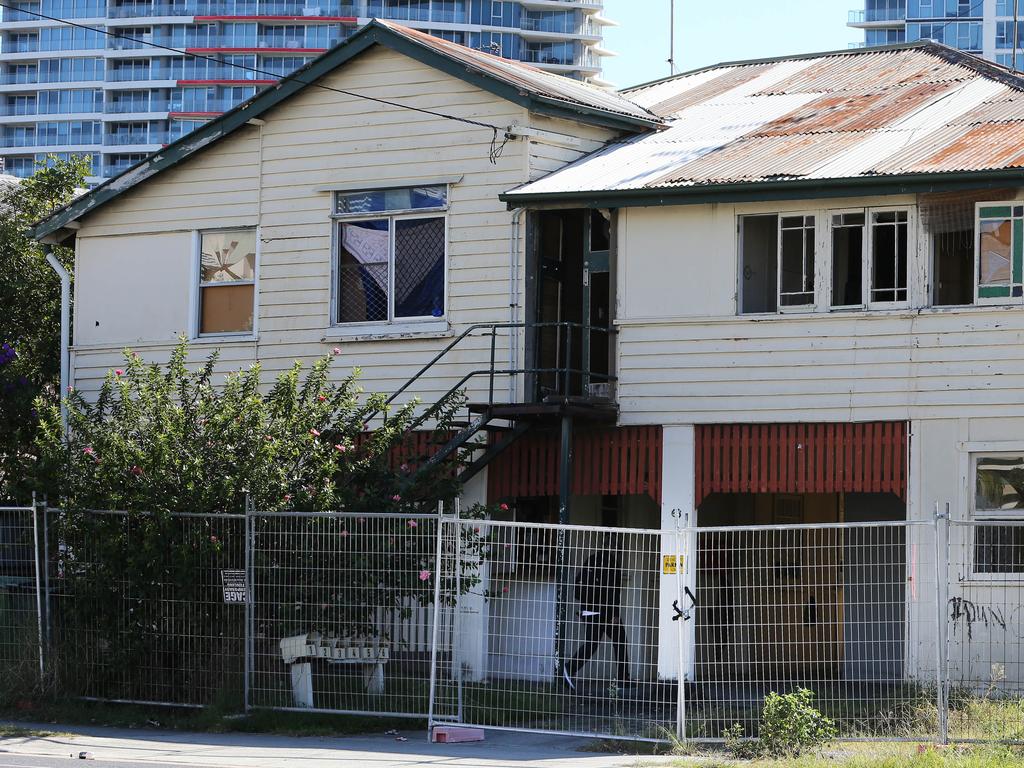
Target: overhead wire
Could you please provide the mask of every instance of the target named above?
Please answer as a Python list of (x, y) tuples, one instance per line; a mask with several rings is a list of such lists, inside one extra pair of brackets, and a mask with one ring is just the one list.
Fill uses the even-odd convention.
[[(81, 23), (14, 6), (0, 1), (0, 7), (30, 15), (42, 19), (142, 45), (180, 55), (267, 76), (281, 83), (290, 81), (359, 99), (487, 129), (492, 131), (491, 149), (489, 155), (492, 164), (496, 164), (505, 146), (513, 137), (510, 126), (502, 126), (445, 113), (328, 85), (314, 81), (303, 80), (300, 76), (302, 70), (286, 75), (235, 62), (224, 61), (213, 56), (205, 55), (165, 45)], [(499, 145), (499, 135), (503, 135), (503, 140)]]

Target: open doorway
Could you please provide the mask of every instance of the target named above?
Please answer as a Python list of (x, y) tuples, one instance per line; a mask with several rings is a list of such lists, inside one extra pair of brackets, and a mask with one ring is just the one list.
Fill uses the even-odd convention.
[(540, 326), (529, 336), (528, 358), (533, 360), (537, 369), (532, 390), (539, 401), (562, 397), (609, 398), (613, 350), (610, 331), (613, 316), (611, 261), (613, 230), (613, 213), (607, 210), (575, 209), (537, 212), (533, 217), (534, 245), (529, 271), (535, 288), (528, 299), (527, 316)]

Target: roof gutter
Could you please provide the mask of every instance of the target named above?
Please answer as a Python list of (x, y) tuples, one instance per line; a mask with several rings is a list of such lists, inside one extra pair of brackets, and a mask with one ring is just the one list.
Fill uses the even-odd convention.
[(517, 193), (513, 190), (500, 195), (499, 199), (511, 209), (527, 206), (580, 207), (643, 207), (731, 202), (755, 202), (759, 201), (938, 192), (966, 189), (995, 188), (1010, 183), (1024, 183), (1024, 168), (942, 173), (930, 173), (827, 179), (804, 179), (636, 189), (535, 193)]

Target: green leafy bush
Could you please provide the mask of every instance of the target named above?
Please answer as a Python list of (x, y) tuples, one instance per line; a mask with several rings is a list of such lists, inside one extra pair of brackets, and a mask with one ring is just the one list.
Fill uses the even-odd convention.
[(802, 688), (792, 693), (781, 695), (772, 691), (766, 698), (761, 718), (757, 745), (760, 754), (774, 758), (795, 756), (806, 750), (822, 746), (838, 734), (834, 722), (825, 716), (814, 706), (815, 696), (812, 691)]

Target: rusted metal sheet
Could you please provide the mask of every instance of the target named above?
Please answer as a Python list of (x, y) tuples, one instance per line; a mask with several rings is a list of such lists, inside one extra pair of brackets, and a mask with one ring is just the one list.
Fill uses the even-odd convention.
[[(628, 426), (613, 428), (580, 430), (574, 435), (572, 493), (578, 495), (647, 495), (660, 504), (662, 481), (662, 430), (660, 426)], [(525, 435), (496, 458), (488, 468), (488, 496), (491, 502), (528, 497), (557, 496), (559, 491), (560, 447), (558, 434), (536, 432)]]
[(906, 498), (907, 472), (907, 426), (905, 422), (870, 422), (866, 423), (830, 423), (697, 425), (695, 437), (696, 506), (700, 505), (711, 493), (821, 493), (854, 492), (892, 493), (902, 499)]
[(536, 68), (518, 61), (514, 62), (421, 32), (397, 23), (378, 20), (379, 24), (386, 26), (398, 34), (439, 51), (445, 56), (534, 93), (558, 100), (576, 103), (590, 107), (654, 121), (659, 119), (646, 109), (613, 91), (608, 90)]
[(1012, 169), (1024, 166), (1024, 79), (980, 59), (931, 42), (880, 51), (865, 50), (741, 65), (732, 64), (679, 78), (679, 90), (672, 94), (673, 79), (625, 93), (660, 113), (677, 104), (665, 131), (620, 142), (505, 195), (510, 200), (535, 194), (549, 195), (681, 187), (797, 179), (838, 180), (861, 177), (884, 179), (885, 175)]

